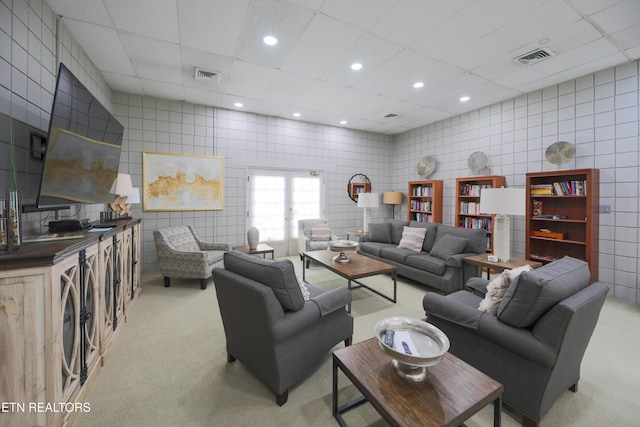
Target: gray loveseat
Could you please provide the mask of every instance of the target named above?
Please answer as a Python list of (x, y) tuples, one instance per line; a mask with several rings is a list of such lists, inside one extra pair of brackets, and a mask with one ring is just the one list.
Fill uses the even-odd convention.
[(294, 267), (290, 260), (269, 260), (249, 255), (234, 250), (224, 253), (224, 268), (215, 268), (212, 273), (226, 338), (227, 359), (229, 363), (238, 360), (244, 365), (276, 395), (276, 403), (281, 406), (287, 401), (289, 389), (307, 377), (334, 346), (342, 341), (347, 345), (351, 345), (353, 330), (353, 317), (344, 309), (351, 301), (351, 294), (347, 288), (339, 288), (327, 291), (307, 283), (300, 284), (295, 274)]
[[(398, 274), (437, 289), (445, 293), (449, 293), (462, 289), (469, 278), (480, 276), (481, 272), (481, 267), (463, 262), (464, 257), (485, 253), (486, 243), (486, 232), (481, 229), (465, 229), (437, 223), (430, 223), (385, 219), (383, 223), (369, 224), (369, 235), (360, 239), (358, 253), (396, 266)], [(403, 235), (404, 227), (426, 228), (427, 232), (419, 252), (410, 249), (398, 247)]]
[(523, 414), (523, 426), (537, 426), (556, 400), (567, 390), (577, 391), (581, 362), (597, 322), (609, 288), (602, 281), (589, 285), (590, 273), (587, 262), (569, 257), (565, 257), (537, 269), (522, 273), (510, 282), (503, 297), (499, 300), (496, 315), (478, 310), (489, 281), (476, 277), (467, 283), (467, 289), (445, 296), (434, 293), (426, 293), (423, 302), (428, 322), (440, 328), (450, 339), (450, 352), (504, 385), (503, 403)]

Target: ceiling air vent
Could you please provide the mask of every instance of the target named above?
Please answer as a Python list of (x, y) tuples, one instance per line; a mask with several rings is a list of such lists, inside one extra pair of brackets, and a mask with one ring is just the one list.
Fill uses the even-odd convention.
[(195, 80), (208, 80), (212, 81), (219, 82), (221, 75), (221, 73), (216, 71), (209, 71), (196, 67), (194, 69), (194, 76)]
[(545, 48), (540, 48), (515, 58), (513, 60), (517, 62), (522, 65), (527, 65), (541, 61), (555, 55), (555, 53), (549, 49)]
[(390, 113), (386, 115), (385, 114), (384, 118), (395, 118), (399, 116), (396, 114)]

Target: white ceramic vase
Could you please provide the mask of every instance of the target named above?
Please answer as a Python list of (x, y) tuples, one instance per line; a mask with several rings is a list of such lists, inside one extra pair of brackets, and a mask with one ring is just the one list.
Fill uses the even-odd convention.
[(255, 250), (257, 247), (259, 240), (259, 230), (255, 227), (251, 227), (247, 232), (247, 239), (250, 250)]

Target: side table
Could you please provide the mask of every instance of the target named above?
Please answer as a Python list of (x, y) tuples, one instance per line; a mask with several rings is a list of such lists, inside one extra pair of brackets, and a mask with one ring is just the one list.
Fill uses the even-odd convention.
[(523, 259), (515, 258), (512, 257), (508, 262), (503, 262), (499, 261), (497, 262), (489, 261), (487, 257), (491, 254), (482, 254), (465, 257), (464, 262), (481, 266), (487, 268), (487, 279), (490, 279), (490, 270), (492, 269), (502, 271), (508, 269), (512, 269), (526, 265), (530, 265), (533, 269), (542, 266), (541, 262)]
[(248, 245), (233, 246), (233, 249), (249, 254), (253, 255), (254, 254), (262, 254), (265, 259), (267, 253), (271, 253), (271, 259), (274, 260), (274, 249), (268, 245), (259, 243), (255, 250), (251, 250)]
[(366, 232), (362, 230), (352, 230), (347, 232), (347, 237), (345, 238), (349, 241), (351, 236), (355, 236), (359, 241), (359, 238), (364, 236), (368, 236), (368, 232)]

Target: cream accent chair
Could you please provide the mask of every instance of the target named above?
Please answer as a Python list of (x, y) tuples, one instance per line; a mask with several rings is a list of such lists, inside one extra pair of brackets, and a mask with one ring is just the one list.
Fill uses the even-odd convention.
[(191, 226), (186, 225), (162, 229), (154, 231), (154, 239), (157, 251), (157, 258), (159, 269), (164, 278), (164, 287), (170, 287), (170, 277), (191, 278), (200, 279), (201, 289), (206, 289), (208, 277), (211, 277), (213, 268), (223, 266), (223, 254), (231, 249), (230, 245), (226, 243), (212, 243), (201, 240), (195, 233)]
[[(329, 226), (329, 237), (322, 240), (314, 239), (312, 231), (313, 224), (324, 224), (329, 225), (328, 220), (319, 218), (314, 219), (302, 219), (298, 221), (298, 247), (301, 260), (303, 260), (303, 252), (328, 249), (330, 240), (337, 240), (337, 237), (332, 234)], [(307, 262), (307, 268), (308, 266), (308, 260)]]

